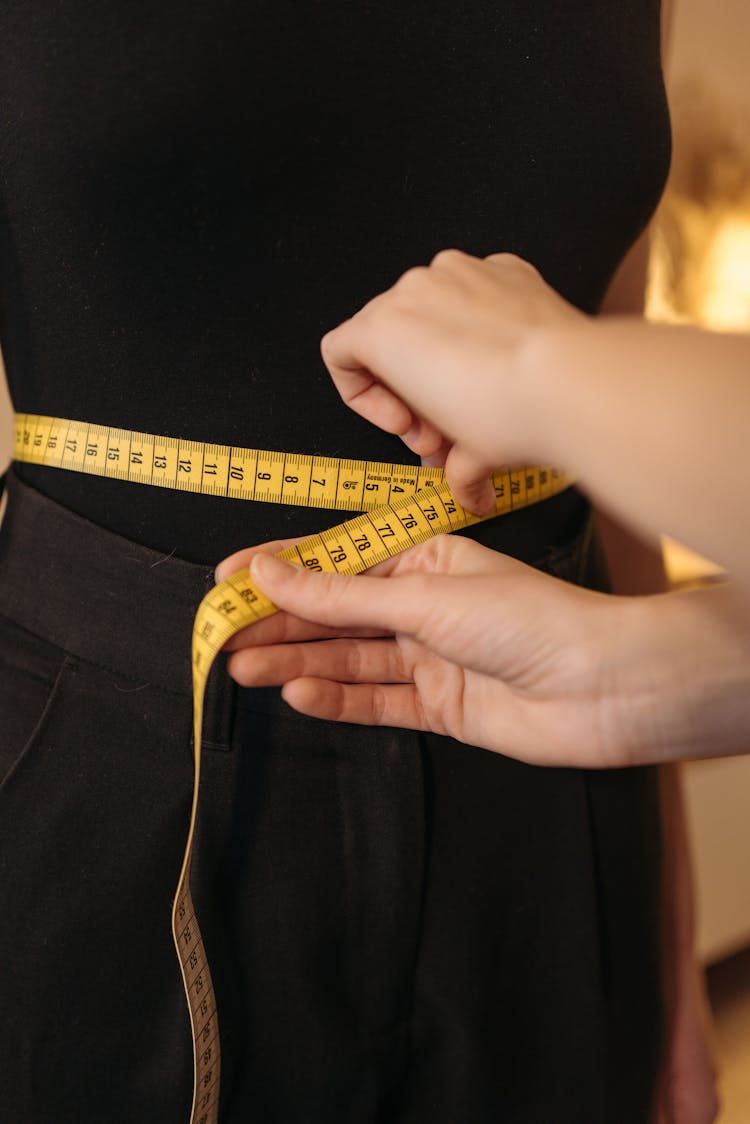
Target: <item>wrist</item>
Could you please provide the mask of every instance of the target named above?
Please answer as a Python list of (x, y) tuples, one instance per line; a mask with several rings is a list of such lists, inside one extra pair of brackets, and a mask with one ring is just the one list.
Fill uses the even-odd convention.
[(519, 459), (544, 463), (552, 463), (574, 472), (574, 442), (570, 440), (571, 424), (575, 426), (577, 389), (575, 370), (569, 359), (572, 329), (555, 327), (537, 330), (529, 333), (520, 348), (517, 378), (514, 383), (514, 417), (517, 421)]

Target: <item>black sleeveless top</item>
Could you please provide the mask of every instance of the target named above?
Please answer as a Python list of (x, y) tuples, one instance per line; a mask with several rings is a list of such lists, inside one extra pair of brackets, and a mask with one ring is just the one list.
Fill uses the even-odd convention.
[[(646, 224), (661, 193), (669, 159), (669, 131), (659, 59), (659, 1), (463, 0), (272, 1), (94, 0), (1, 0), (0, 9), (0, 329), (14, 408), (195, 439), (289, 451), (410, 461), (402, 443), (365, 423), (340, 404), (318, 355), (319, 337), (411, 266), (452, 245), (480, 255), (507, 249), (527, 257), (571, 302), (594, 312), (623, 253)], [(195, 561), (214, 562), (236, 548), (271, 537), (312, 531), (340, 520), (341, 514), (218, 500), (22, 465), (24, 479), (73, 510), (130, 538)], [(555, 538), (574, 499), (568, 496), (500, 521), (496, 546), (522, 556)]]

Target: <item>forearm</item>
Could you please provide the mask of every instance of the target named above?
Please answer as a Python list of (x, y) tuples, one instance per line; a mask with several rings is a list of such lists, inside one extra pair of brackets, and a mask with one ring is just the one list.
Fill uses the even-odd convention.
[(750, 731), (750, 610), (729, 584), (708, 588), (628, 600), (623, 626), (610, 647), (615, 659), (607, 674), (614, 675), (615, 721), (626, 758), (639, 762), (699, 758), (746, 753)]
[(632, 320), (603, 319), (552, 330), (531, 338), (525, 360), (528, 443), (546, 459), (555, 459), (577, 475), (582, 487), (607, 511), (647, 539), (666, 531), (725, 565), (746, 590), (750, 589), (750, 546), (745, 489), (750, 409), (750, 339), (712, 335), (691, 329), (660, 328)]

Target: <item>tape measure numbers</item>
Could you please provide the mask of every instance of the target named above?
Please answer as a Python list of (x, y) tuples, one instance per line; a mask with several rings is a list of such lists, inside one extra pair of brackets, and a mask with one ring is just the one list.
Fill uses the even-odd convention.
[[(78, 471), (139, 483), (243, 499), (360, 511), (359, 515), (281, 552), (280, 557), (313, 570), (354, 575), (434, 536), (463, 528), (551, 497), (570, 486), (572, 479), (554, 468), (537, 466), (495, 473), (496, 507), (483, 518), (466, 511), (454, 498), (440, 469), (227, 447), (36, 415), (16, 415), (14, 456), (17, 461)], [(188, 837), (172, 910), (172, 929), (190, 1014), (194, 1056), (194, 1090), (190, 1124), (215, 1124), (218, 1119), (221, 1061), (218, 1014), (211, 975), (190, 891), (191, 856), (199, 801), (203, 704), (207, 678), (216, 655), (236, 632), (276, 612), (276, 607), (250, 580), (246, 569), (215, 586), (198, 606), (193, 628), (192, 647), (194, 753), (194, 786)]]
[[(61, 418), (19, 414), (15, 418), (14, 459), (28, 463), (76, 471), (141, 484), (238, 499), (358, 512), (375, 509), (401, 496), (444, 482), (444, 473), (439, 469), (371, 461), (277, 452), (204, 443), (120, 429)], [(511, 508), (526, 506), (558, 491), (556, 470), (542, 468), (537, 471), (526, 469), (495, 474), (496, 489), (510, 488)]]

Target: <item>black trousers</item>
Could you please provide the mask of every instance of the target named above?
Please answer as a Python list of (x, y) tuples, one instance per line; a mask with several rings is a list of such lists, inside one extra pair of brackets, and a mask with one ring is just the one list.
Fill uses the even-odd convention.
[[(193, 889), (216, 984), (223, 1052), (222, 1122), (258, 1124), (638, 1124), (646, 1120), (660, 1047), (658, 892), (659, 833), (655, 777), (647, 770), (601, 773), (536, 769), (441, 738), (394, 730), (336, 726), (296, 716), (273, 691), (237, 690), (218, 667), (208, 691), (203, 789)], [(170, 911), (188, 819), (192, 775), (189, 640), (194, 608), (214, 579), (205, 569), (140, 548), (73, 515), (10, 477), (8, 511), (0, 536), (0, 996), (4, 1030), (0, 1060), (3, 1118), (18, 1124), (187, 1124), (193, 1065), (186, 1008), (170, 933)], [(592, 580), (590, 535), (585, 525), (567, 548), (551, 553), (547, 563), (573, 579)]]

